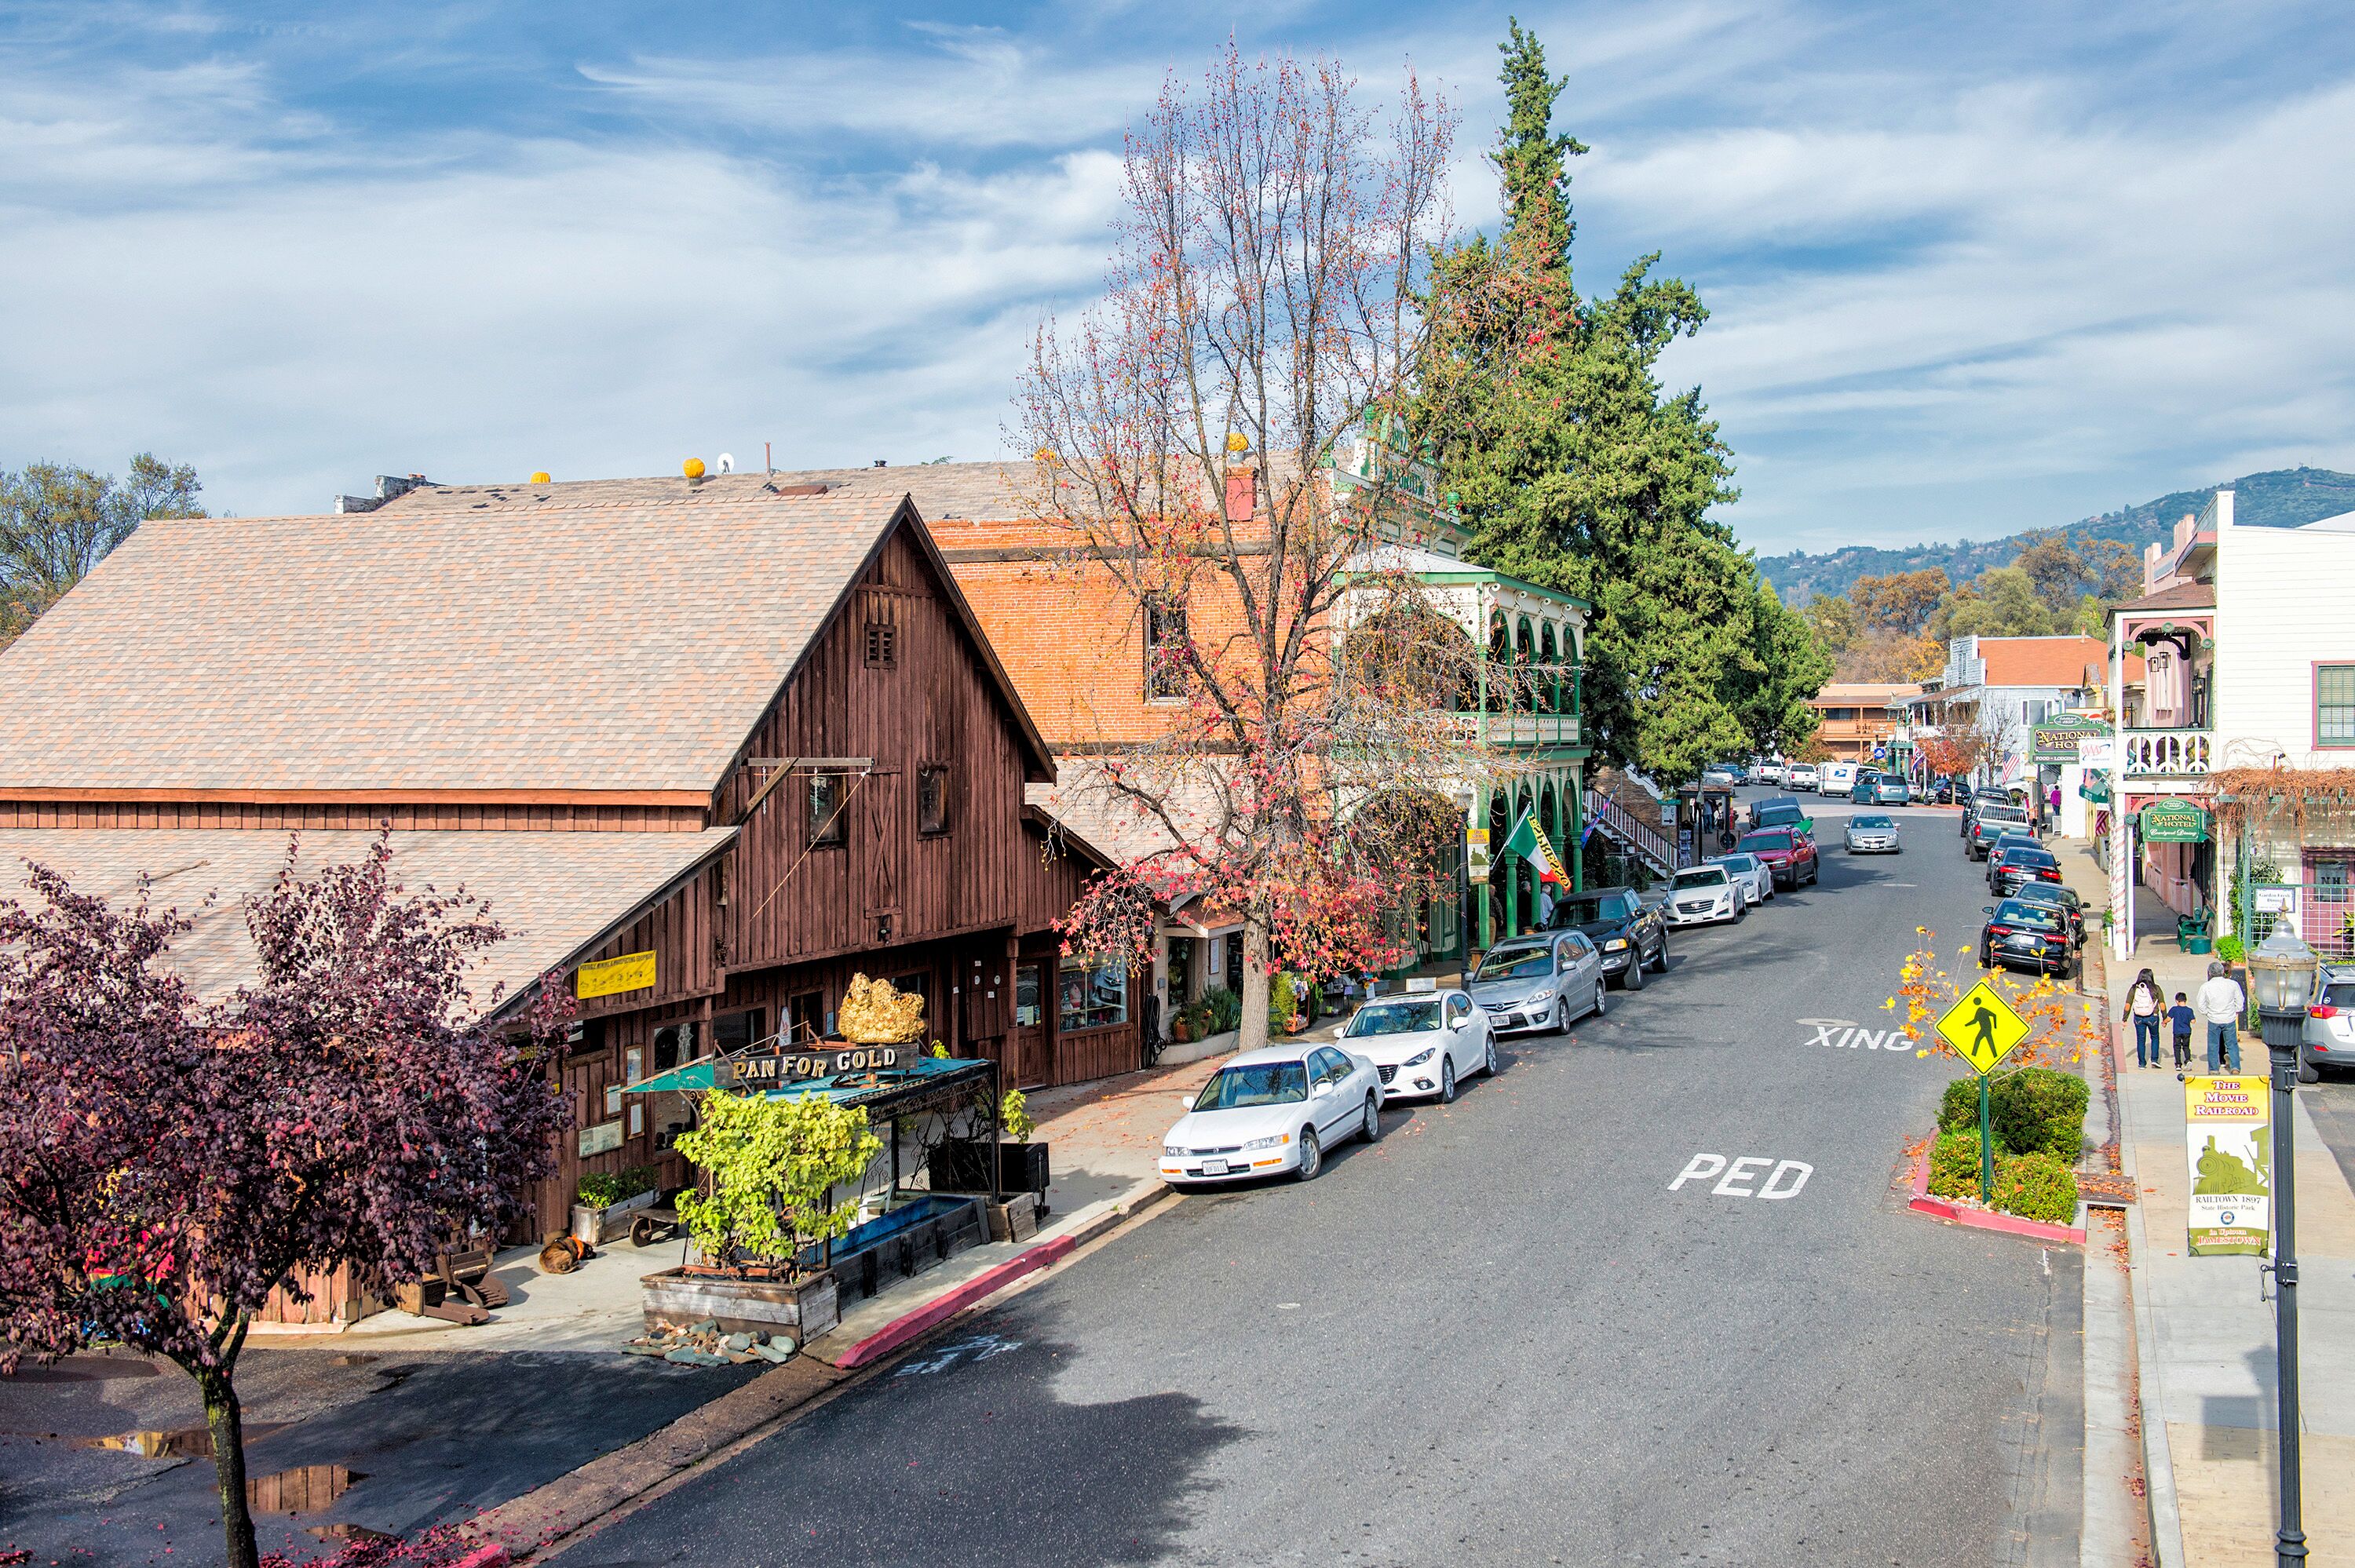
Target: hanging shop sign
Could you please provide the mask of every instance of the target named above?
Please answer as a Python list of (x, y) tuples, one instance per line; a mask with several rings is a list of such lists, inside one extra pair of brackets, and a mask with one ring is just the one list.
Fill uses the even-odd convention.
[(2083, 742), (2089, 737), (2108, 736), (2108, 726), (2088, 720), (2064, 720), (2033, 726), (2031, 733), (2031, 755), (2034, 761), (2041, 763), (2077, 763), (2082, 760), (2081, 750)]
[(656, 982), (656, 953), (652, 949), (581, 965), (576, 980), (576, 996), (582, 1000), (652, 988)]
[(2137, 815), (2137, 823), (2145, 843), (2200, 843), (2210, 840), (2210, 821), (2207, 810), (2186, 800), (2164, 800), (2148, 802)]
[(2268, 1147), (2269, 1113), (2268, 1079), (2257, 1076), (2192, 1077), (2187, 1081), (2187, 1150), (2190, 1179), (2188, 1222), (2188, 1251), (2194, 1256), (2263, 1255), (2269, 1251), (2271, 1179)]
[(752, 1088), (897, 1068), (907, 1046), (867, 1044), (839, 1049), (769, 1051), (723, 1058), (714, 1065), (714, 1086), (720, 1088)]
[(2114, 764), (2115, 746), (2113, 737), (2106, 734), (2084, 736), (2079, 745), (2076, 760), (2084, 769), (2107, 771)]
[(2294, 885), (2254, 884), (2249, 888), (2254, 913), (2296, 916), (2300, 907), (2299, 887)]

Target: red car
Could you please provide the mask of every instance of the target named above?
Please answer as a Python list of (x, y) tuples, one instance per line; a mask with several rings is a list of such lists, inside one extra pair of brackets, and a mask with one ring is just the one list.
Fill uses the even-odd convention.
[(1758, 829), (1740, 839), (1736, 851), (1753, 854), (1770, 867), (1776, 888), (1790, 888), (1817, 881), (1818, 859), (1813, 837), (1792, 827)]

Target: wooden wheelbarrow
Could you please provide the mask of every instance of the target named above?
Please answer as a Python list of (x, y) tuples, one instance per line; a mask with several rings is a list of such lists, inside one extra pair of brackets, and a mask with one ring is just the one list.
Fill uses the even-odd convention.
[(487, 1322), (490, 1311), (506, 1306), (510, 1298), (507, 1289), (492, 1277), (493, 1250), (486, 1245), (438, 1255), (435, 1277), (397, 1287), (396, 1298), (401, 1308), (415, 1315), (436, 1318), (467, 1327)]
[(633, 1218), (630, 1230), (630, 1240), (634, 1246), (646, 1247), (675, 1237), (682, 1227), (676, 1209), (650, 1207), (641, 1211)]

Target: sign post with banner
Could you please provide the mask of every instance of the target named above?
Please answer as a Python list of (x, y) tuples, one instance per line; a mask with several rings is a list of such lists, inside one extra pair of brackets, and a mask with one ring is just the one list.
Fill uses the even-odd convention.
[(1978, 1074), (1978, 1104), (1981, 1154), (1980, 1201), (1991, 1206), (1995, 1196), (1987, 1075), (2030, 1033), (2029, 1023), (1983, 979), (1938, 1020), (1935, 1030)]
[(1489, 880), (1491, 866), (1490, 830), (1485, 827), (1466, 830), (1465, 862), (1467, 881), (1475, 885), (1485, 885)]
[(2188, 1249), (2190, 1255), (2263, 1255), (2270, 1249), (2272, 1174), (2266, 1138), (2270, 1122), (2267, 1079), (2263, 1076), (2199, 1076), (2187, 1080), (2187, 1150), (2190, 1179), (2188, 1220)]

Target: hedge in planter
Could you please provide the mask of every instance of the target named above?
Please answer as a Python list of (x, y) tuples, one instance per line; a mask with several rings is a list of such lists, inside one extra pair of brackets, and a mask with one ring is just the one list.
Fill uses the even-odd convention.
[[(2042, 1067), (2029, 1067), (1992, 1076), (1988, 1083), (1990, 1123), (1998, 1153), (2048, 1152), (2066, 1162), (2073, 1162), (2082, 1150), (2083, 1120), (2089, 1099), (2089, 1087), (2083, 1077)], [(1937, 1123), (1942, 1130), (1977, 1132), (1978, 1078), (1971, 1075), (1951, 1081), (1945, 1093)]]
[[(1998, 1154), (1994, 1209), (2028, 1218), (2065, 1224), (2074, 1219), (2078, 1202), (2077, 1186), (2072, 1168), (2047, 1150), (2035, 1150), (2016, 1154)], [(1939, 1197), (1977, 1201), (1979, 1197), (1980, 1148), (1976, 1130), (1942, 1132), (1931, 1149), (1929, 1192)]]

